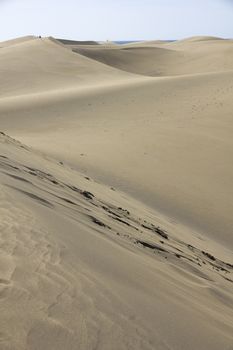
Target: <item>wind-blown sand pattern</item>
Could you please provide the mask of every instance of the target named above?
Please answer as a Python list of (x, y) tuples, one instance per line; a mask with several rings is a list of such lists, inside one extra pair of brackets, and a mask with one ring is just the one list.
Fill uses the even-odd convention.
[(185, 349), (233, 349), (233, 256), (232, 252), (233, 164), (232, 118), (233, 98), (233, 41), (209, 37), (198, 37), (176, 42), (148, 42), (119, 45), (109, 43), (79, 42), (49, 38), (26, 37), (0, 44), (0, 217), (0, 350), (96, 349), (100, 350), (139, 349)]

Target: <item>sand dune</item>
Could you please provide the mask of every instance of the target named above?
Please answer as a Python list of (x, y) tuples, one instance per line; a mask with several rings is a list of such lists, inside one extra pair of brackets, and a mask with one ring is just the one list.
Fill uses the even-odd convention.
[(24, 42), (31, 41), (36, 39), (36, 37), (32, 36), (24, 36), (26, 37), (21, 37), (14, 39), (9, 40), (2, 42), (1, 41), (0, 48), (4, 48), (10, 46), (12, 46), (24, 43)]
[(192, 38), (178, 42), (148, 42), (109, 46), (92, 42), (85, 43), (47, 38), (26, 37), (0, 44), (0, 129), (6, 133), (0, 133), (0, 312), (0, 348), (4, 350), (99, 349), (177, 349), (231, 349), (233, 342), (232, 284), (233, 280), (232, 228), (233, 186), (232, 96), (233, 92), (233, 58), (232, 41), (206, 37)]
[(1, 98), (7, 96), (17, 96), (32, 93), (37, 93), (52, 90), (65, 90), (66, 88), (81, 87), (84, 85), (95, 85), (111, 81), (111, 83), (135, 77), (87, 58), (81, 55), (75, 54), (71, 50), (64, 47), (64, 45), (59, 45), (56, 40), (47, 38), (41, 39), (37, 38), (29, 41), (26, 40), (17, 45), (11, 45), (5, 48), (0, 49), (0, 63), (1, 83), (0, 90)]
[(113, 67), (134, 73), (149, 76), (167, 76), (186, 75), (211, 72), (217, 72), (233, 70), (233, 65), (232, 61), (233, 53), (233, 41), (214, 38), (204, 37), (196, 38), (172, 42), (148, 42), (117, 46), (111, 49), (99, 46), (97, 47), (79, 47), (73, 48), (73, 51)]
[(176, 43), (193, 42), (211, 41), (220, 40), (225, 40), (219, 37), (211, 36), (194, 36), (192, 37), (187, 38), (177, 41), (176, 42)]
[[(65, 349), (94, 349), (97, 345), (103, 349), (164, 349), (168, 348), (185, 349), (193, 342), (195, 348), (205, 349), (209, 347), (213, 349), (226, 348), (232, 344), (232, 291), (233, 266), (229, 264), (229, 252), (191, 231), (187, 234), (186, 228), (168, 222), (150, 209), (121, 192), (99, 184), (64, 165), (32, 151), (27, 147), (1, 134), (0, 176), (1, 182), (1, 274), (0, 284), (1, 306), (1, 349)], [(202, 250), (205, 245), (209, 251)]]
[(75, 46), (80, 45), (99, 45), (99, 43), (95, 41), (77, 41), (73, 40), (59, 39), (55, 39), (65, 45), (71, 46), (71, 47), (75, 45)]

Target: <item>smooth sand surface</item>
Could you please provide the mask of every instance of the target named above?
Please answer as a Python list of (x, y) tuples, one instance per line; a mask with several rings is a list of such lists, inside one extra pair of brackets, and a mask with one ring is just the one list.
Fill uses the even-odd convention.
[(175, 42), (146, 42), (123, 45), (44, 38), (25, 37), (0, 44), (0, 123), (0, 186), (0, 350), (104, 349), (176, 349), (217, 349), (231, 350), (233, 345), (233, 240), (232, 236), (233, 180), (233, 124), (232, 120), (233, 98), (233, 41), (210, 37), (197, 37)]

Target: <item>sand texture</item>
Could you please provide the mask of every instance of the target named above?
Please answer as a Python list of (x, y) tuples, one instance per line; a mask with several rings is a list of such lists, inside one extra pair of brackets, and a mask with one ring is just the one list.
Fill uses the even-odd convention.
[(175, 42), (155, 41), (119, 45), (109, 42), (79, 41), (29, 36), (0, 43), (0, 350), (208, 350), (233, 350), (233, 173), (233, 41), (212, 37), (195, 37)]

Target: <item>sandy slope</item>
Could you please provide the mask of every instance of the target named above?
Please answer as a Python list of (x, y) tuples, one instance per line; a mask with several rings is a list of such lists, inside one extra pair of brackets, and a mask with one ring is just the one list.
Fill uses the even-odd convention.
[[(193, 232), (179, 225), (172, 224), (145, 206), (122, 193), (111, 189), (81, 175), (66, 166), (35, 153), (26, 147), (5, 136), (0, 135), (1, 227), (0, 303), (1, 307), (0, 333), (1, 349), (124, 349), (228, 349), (233, 342), (232, 302), (233, 266), (228, 264), (230, 256), (227, 251)], [(208, 250), (202, 252), (204, 245)]]
[(233, 146), (232, 135), (233, 53), (231, 41), (200, 37), (173, 43), (140, 43), (121, 46), (92, 45), (57, 41), (53, 39), (22, 38), (16, 41), (0, 44), (0, 114), (1, 130), (42, 152), (35, 151), (4, 135), (0, 135), (0, 184), (1, 188), (0, 243), (0, 349), (8, 349), (197, 349), (230, 349), (233, 343), (232, 282), (232, 268)]
[(30, 36), (21, 37), (14, 39), (9, 40), (2, 42), (1, 41), (0, 48), (10, 47), (9, 46), (19, 45), (25, 42), (29, 41), (36, 40), (36, 37), (32, 36), (28, 35)]
[(23, 94), (44, 92), (52, 90), (64, 90), (68, 88), (77, 87), (105, 84), (111, 80), (113, 83), (121, 82), (131, 77), (136, 79), (133, 75), (125, 73), (89, 59), (83, 56), (74, 53), (69, 49), (65, 49), (63, 44), (59, 45), (55, 40), (47, 38), (37, 39), (30, 40), (20, 39), (20, 43), (0, 48), (0, 66), (1, 82), (0, 91), (1, 97), (23, 95)]

